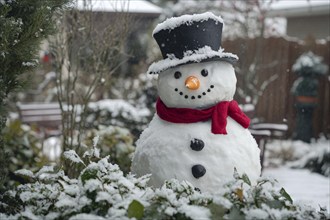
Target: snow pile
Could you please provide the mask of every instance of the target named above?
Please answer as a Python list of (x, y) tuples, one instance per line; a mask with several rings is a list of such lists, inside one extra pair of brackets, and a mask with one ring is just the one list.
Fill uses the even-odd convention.
[[(179, 182), (175, 180), (169, 180), (160, 188), (155, 189), (147, 186), (149, 175), (137, 178), (129, 174), (125, 176), (117, 165), (109, 163), (109, 156), (93, 162), (90, 160), (80, 173), (77, 179), (66, 176), (63, 170), (52, 167), (46, 167), (41, 170), (42, 175), (33, 174), (35, 178), (33, 182), (18, 186), (16, 190), (6, 192), (0, 196), (0, 219), (90, 219), (176, 219), (212, 219), (216, 218), (231, 219), (327, 219), (326, 211), (322, 210), (318, 212), (309, 206), (294, 204), (291, 198), (284, 189), (277, 186), (275, 180), (260, 178), (255, 186), (251, 186), (249, 178), (245, 175), (239, 175), (235, 171), (233, 180), (220, 187), (218, 191), (211, 194), (203, 193), (187, 182)], [(76, 157), (76, 153), (70, 152), (68, 158), (75, 162), (83, 159)], [(23, 174), (32, 174), (24, 171), (18, 171)]]

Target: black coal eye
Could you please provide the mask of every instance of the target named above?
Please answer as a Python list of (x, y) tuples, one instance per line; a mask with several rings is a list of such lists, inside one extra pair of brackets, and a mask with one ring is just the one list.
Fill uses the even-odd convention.
[(208, 75), (208, 71), (205, 69), (204, 68), (201, 72), (201, 75), (205, 77)]
[(177, 71), (174, 73), (174, 77), (177, 79), (179, 79), (181, 76), (182, 75), (181, 72)]

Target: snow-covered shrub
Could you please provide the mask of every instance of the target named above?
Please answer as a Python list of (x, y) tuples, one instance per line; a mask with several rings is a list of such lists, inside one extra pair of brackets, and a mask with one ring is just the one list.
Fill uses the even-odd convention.
[(96, 127), (100, 125), (108, 126), (113, 125), (128, 128), (133, 134), (137, 135), (144, 129), (146, 125), (150, 120), (151, 113), (149, 109), (144, 107), (138, 108), (126, 101), (121, 99), (114, 100), (112, 99), (99, 100), (101, 101), (93, 102), (88, 104), (86, 123), (88, 127)]
[(129, 130), (127, 129), (116, 126), (104, 126), (100, 125), (97, 130), (93, 129), (86, 131), (86, 136), (85, 145), (90, 146), (95, 145), (95, 137), (99, 137), (96, 145), (100, 148), (100, 157), (106, 157), (107, 155), (111, 155), (110, 162), (114, 164), (117, 164), (120, 168), (126, 175), (130, 170), (132, 156), (135, 149), (133, 145), (133, 137)]
[(311, 146), (307, 143), (301, 141), (283, 140), (272, 140), (267, 142), (265, 154), (266, 159), (265, 160), (265, 166), (271, 166), (275, 167), (286, 164), (290, 162), (298, 160), (308, 153), (311, 149)]
[[(155, 189), (147, 186), (149, 176), (137, 177), (130, 174), (125, 176), (118, 166), (109, 162), (109, 156), (102, 158), (97, 158), (99, 152), (96, 148), (86, 156), (90, 162), (86, 163), (73, 151), (65, 152), (65, 157), (71, 160), (72, 164), (83, 164), (84, 168), (77, 178), (69, 178), (61, 169), (50, 166), (45, 166), (37, 172), (33, 172), (26, 170), (17, 171), (18, 174), (27, 176), (35, 182), (18, 186), (16, 190), (10, 191), (0, 196), (0, 219), (129, 219), (133, 218), (138, 219), (326, 219), (326, 210), (318, 212), (311, 207), (295, 204), (283, 188), (279, 188), (274, 180), (261, 178), (256, 185), (252, 187), (247, 175), (240, 176), (235, 172), (233, 179), (213, 194), (203, 193), (196, 189), (188, 182), (180, 182), (176, 180), (169, 180), (160, 188)], [(15, 209), (8, 207), (15, 201)]]
[(301, 141), (283, 140), (274, 140), (268, 143), (267, 142), (265, 165), (268, 166), (273, 166), (286, 165), (290, 167), (297, 168), (306, 168), (314, 172), (319, 173), (328, 177), (330, 176), (330, 141), (323, 137), (314, 142), (309, 144)]
[(328, 66), (324, 64), (323, 63), (323, 57), (316, 55), (313, 52), (309, 51), (300, 56), (296, 61), (292, 67), (293, 72), (297, 73), (300, 76), (322, 75), (326, 74), (328, 70)]
[(300, 158), (297, 160), (291, 163), (289, 163), (290, 166), (296, 168), (306, 168), (312, 171), (313, 172), (319, 173), (325, 176), (330, 177), (330, 141), (325, 139), (321, 139), (316, 142), (317, 143), (312, 143), (309, 149), (309, 151)]
[(20, 121), (16, 120), (12, 121), (9, 121), (3, 131), (4, 144), (4, 148), (8, 155), (9, 162), (5, 168), (9, 171), (9, 182), (5, 184), (14, 185), (15, 181), (24, 182), (25, 180), (21, 178), (14, 174), (15, 171), (21, 169), (28, 169), (34, 172), (40, 169), (44, 165), (46, 164), (47, 158), (42, 155), (42, 142), (38, 134), (34, 129), (27, 125), (23, 125)]

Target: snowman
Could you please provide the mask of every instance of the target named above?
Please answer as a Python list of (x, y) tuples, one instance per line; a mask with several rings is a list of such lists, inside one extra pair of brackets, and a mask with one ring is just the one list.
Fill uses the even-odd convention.
[(221, 40), (223, 21), (221, 17), (216, 16), (209, 12), (201, 14), (185, 15), (178, 17), (170, 18), (156, 26), (153, 35), (159, 46), (164, 59), (154, 63), (149, 67), (148, 72), (152, 74), (158, 74), (158, 89), (159, 97), (156, 104), (156, 113), (149, 125), (142, 133), (136, 144), (136, 150), (132, 162), (132, 173), (139, 176), (151, 173), (149, 184), (155, 187), (161, 187), (165, 180), (174, 178), (181, 181), (186, 180), (202, 191), (211, 192), (216, 190), (233, 177), (234, 169), (241, 173), (246, 173), (253, 183), (260, 175), (261, 169), (259, 157), (259, 150), (256, 142), (248, 130), (249, 118), (242, 112), (233, 98), (236, 88), (236, 76), (232, 64), (238, 60), (237, 56), (231, 53), (224, 52), (221, 46)]

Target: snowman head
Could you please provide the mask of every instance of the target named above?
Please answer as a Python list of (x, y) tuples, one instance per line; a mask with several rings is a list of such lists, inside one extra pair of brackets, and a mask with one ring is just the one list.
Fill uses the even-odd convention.
[(216, 16), (210, 12), (200, 14), (186, 15), (170, 18), (157, 25), (153, 32), (153, 36), (157, 42), (162, 53), (163, 59), (152, 64), (148, 69), (148, 73), (153, 74), (159, 74), (158, 81), (159, 96), (167, 107), (200, 109), (212, 106), (222, 101), (229, 101), (233, 99), (236, 87), (236, 79), (234, 69), (232, 64), (239, 60), (237, 56), (231, 53), (225, 52), (221, 45), (221, 40), (223, 24), (223, 20), (220, 16)]
[(234, 68), (230, 63), (223, 61), (208, 61), (210, 62), (194, 63), (182, 65), (168, 69), (158, 75), (158, 91), (160, 97), (167, 107), (201, 109), (210, 107), (222, 101), (228, 101), (232, 100), (236, 89), (236, 78)]

